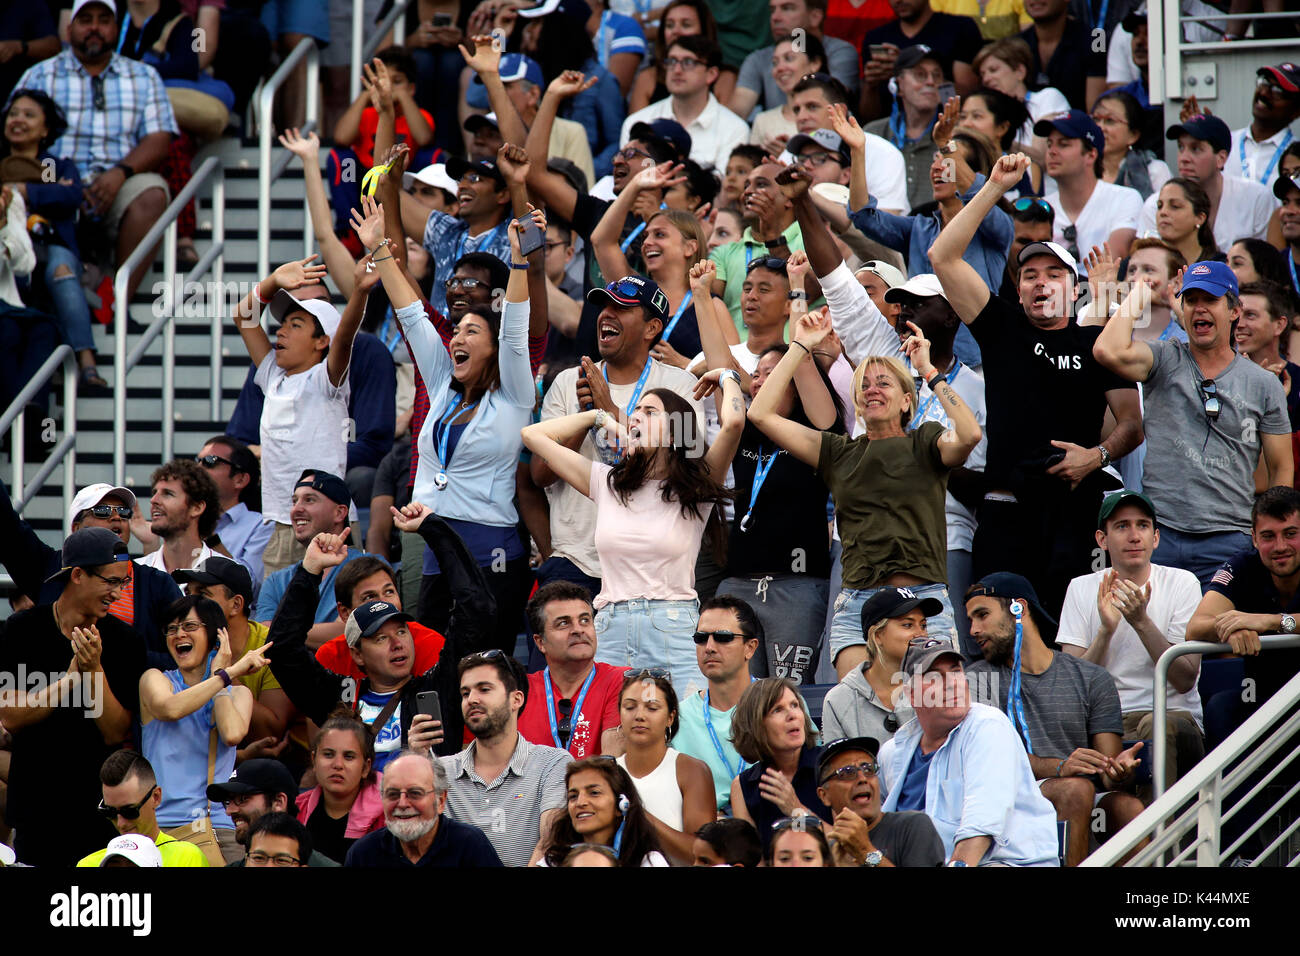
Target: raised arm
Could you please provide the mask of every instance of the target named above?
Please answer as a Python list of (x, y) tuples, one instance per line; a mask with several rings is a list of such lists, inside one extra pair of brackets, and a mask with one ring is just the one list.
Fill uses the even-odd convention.
[(525, 148), (527, 130), (506, 90), (499, 73), (501, 54), (500, 45), (493, 36), (480, 34), (466, 39), (458, 47), (467, 66), (475, 72), (485, 88), (491, 110), (496, 114), (498, 127), (504, 143)]
[(1154, 363), (1154, 353), (1147, 343), (1133, 337), (1135, 323), (1151, 305), (1151, 288), (1144, 282), (1134, 282), (1132, 288), (1115, 313), (1106, 323), (1093, 346), (1093, 357), (1105, 367), (1121, 377), (1133, 382), (1144, 382), (1149, 377)]
[(530, 451), (544, 459), (551, 470), (561, 479), (585, 496), (590, 497), (591, 460), (564, 444), (584, 434), (600, 421), (606, 432), (626, 441), (626, 434), (615, 417), (600, 410), (592, 410), (543, 421), (526, 426), (521, 431), (524, 444)]
[(549, 143), (554, 120), (563, 101), (594, 86), (599, 77), (586, 77), (578, 71), (564, 71), (550, 83), (540, 103), (525, 143), (526, 152), (536, 160), (530, 170), (527, 183), (533, 195), (540, 198), (546, 208), (567, 221), (572, 221), (578, 197), (577, 193), (564, 177), (548, 169), (544, 158), (549, 156)]
[(930, 262), (943, 287), (948, 302), (964, 323), (972, 323), (987, 304), (992, 292), (976, 270), (961, 258), (983, 220), (1005, 193), (1019, 182), (1029, 164), (1029, 158), (1018, 153), (999, 158), (989, 178), (981, 189), (941, 231), (928, 251)]
[(982, 438), (982, 431), (973, 413), (951, 386), (937, 371), (931, 363), (929, 353), (930, 344), (918, 327), (910, 321), (906, 325), (912, 330), (912, 335), (902, 343), (904, 352), (917, 374), (930, 385), (952, 423), (952, 427), (941, 434), (937, 440), (941, 459), (947, 468), (954, 468), (963, 464)]
[[(517, 221), (524, 222), (532, 217), (545, 236), (546, 222), (544, 214), (529, 203), (526, 182), (531, 163), (523, 147), (506, 142), (498, 151), (497, 160), (498, 168), (506, 178), (512, 205), (512, 213)], [(528, 336), (536, 340), (547, 334), (549, 326), (549, 301), (545, 271), (545, 244), (527, 257), (528, 268), (526, 272), (527, 300), (530, 304)], [(512, 251), (515, 245), (513, 229), (511, 230)]]
[[(849, 114), (845, 104), (831, 104), (830, 109), (830, 118), (833, 129), (849, 147), (851, 160), (849, 208), (856, 210), (867, 206), (870, 196), (866, 173), (866, 138), (855, 117)], [(805, 237), (805, 249), (808, 241)]]
[(326, 266), (315, 262), (318, 254), (312, 254), (299, 261), (291, 261), (280, 266), (269, 276), (258, 283), (236, 306), (232, 317), (254, 365), (259, 366), (272, 349), (272, 344), (260, 321), (262, 307), (268, 304), (277, 292), (282, 289), (290, 291), (325, 280)]
[(739, 374), (733, 369), (714, 369), (706, 373), (695, 386), (694, 395), (697, 400), (701, 400), (720, 388), (721, 393), (716, 400), (721, 429), (706, 453), (706, 462), (712, 475), (725, 475), (737, 450), (744, 427), (746, 416), (744, 399), (739, 382)]
[[(794, 384), (806, 417), (815, 428), (826, 430), (834, 426), (838, 417), (834, 402), (814, 360), (799, 362), (794, 375)], [(804, 252), (793, 252), (787, 261), (787, 270), (791, 293), (804, 292), (803, 297), (790, 300), (790, 319), (797, 329), (799, 321), (808, 312), (808, 300), (804, 282), (810, 265)]]
[[(232, 663), (228, 632), (222, 627), (217, 634), (219, 648), (213, 659), (211, 676), (181, 691), (173, 692), (169, 681), (161, 671), (151, 668), (142, 675), (140, 681), (140, 697), (143, 716), (166, 721), (177, 721), (199, 710), (211, 700), (222, 696), (227, 686), (216, 671), (224, 669), (232, 681), (257, 672), (269, 664), (265, 653), (272, 647), (269, 643), (249, 650), (236, 662)], [(235, 710), (243, 713), (243, 727), (239, 730), (228, 713), (224, 714), (227, 726), (223, 730), (223, 738), (232, 745), (239, 742), (246, 734), (252, 701), (250, 696), (246, 713), (241, 706)], [(225, 735), (224, 730), (230, 730), (230, 735)], [(238, 736), (230, 737), (238, 730)]]
[[(723, 334), (721, 325), (715, 321), (709, 321), (704, 307), (697, 305), (697, 325), (707, 369), (734, 369), (740, 376), (742, 389), (749, 390), (751, 376), (737, 365)], [(695, 303), (713, 303), (712, 287), (716, 279), (716, 266), (710, 259), (704, 259), (692, 266), (689, 273), (691, 288)]]
[[(336, 387), (341, 386), (347, 377), (355, 336), (360, 326), (369, 294), (379, 280), (379, 275), (374, 269), (371, 253), (354, 263), (352, 287), (349, 299), (341, 316), (339, 327), (331, 338), (327, 358), (327, 371), (331, 384)], [(362, 197), (362, 206), (376, 208), (376, 202), (370, 197)], [(381, 247), (379, 255), (392, 254)]]
[(304, 188), (315, 240), (320, 249), (329, 276), (343, 295), (351, 296), (354, 260), (334, 231), (333, 220), (322, 178), (319, 161), (319, 139), (314, 132), (303, 138), (296, 128), (287, 130), (278, 137), (281, 145), (299, 158), (303, 165)]
[(775, 410), (779, 398), (794, 377), (796, 367), (802, 362), (811, 360), (811, 353), (830, 331), (831, 324), (824, 308), (800, 317), (791, 346), (763, 384), (749, 409), (748, 418), (766, 435), (799, 460), (816, 469), (821, 453), (821, 432), (778, 415)]

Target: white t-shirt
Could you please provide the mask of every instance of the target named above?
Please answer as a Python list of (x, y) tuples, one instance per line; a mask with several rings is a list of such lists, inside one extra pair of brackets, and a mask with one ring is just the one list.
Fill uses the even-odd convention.
[[(1114, 679), (1124, 713), (1147, 712), (1153, 709), (1154, 662), (1132, 626), (1122, 616), (1102, 664)], [(1152, 564), (1150, 578), (1151, 594), (1146, 613), (1171, 645), (1185, 642), (1187, 624), (1201, 600), (1201, 588), (1195, 575), (1186, 570)], [(1105, 570), (1074, 578), (1069, 585), (1062, 609), (1057, 637), (1058, 644), (1088, 648), (1101, 625), (1097, 606), (1097, 593)], [(1176, 692), (1171, 684), (1168, 688), (1168, 709), (1191, 711), (1198, 725), (1202, 726), (1202, 704), (1195, 684), (1186, 694)]]
[(315, 468), (343, 478), (346, 471), (350, 382), (346, 375), (341, 386), (334, 387), (329, 380), (327, 361), (321, 361), (305, 372), (288, 376), (277, 364), (272, 350), (258, 367), (254, 380), (265, 396), (260, 425), (263, 516), (282, 524), (289, 524), (293, 489), (305, 469)]
[[(138, 564), (156, 569), (165, 573), (170, 574), (164, 563), (163, 547), (133, 560)], [(201, 544), (200, 548), (186, 568), (193, 568), (214, 554), (206, 544)]]
[(886, 139), (871, 133), (865, 133), (866, 167), (868, 173), (870, 193), (877, 201), (879, 208), (889, 210), (898, 209), (900, 215), (907, 215), (911, 208), (907, 198), (906, 165), (902, 152)]
[[(1078, 259), (1080, 274), (1084, 274), (1084, 258), (1094, 246), (1101, 246), (1115, 230), (1139, 228), (1143, 202), (1141, 194), (1131, 188), (1098, 181), (1092, 194), (1073, 224), (1076, 228), (1075, 245), (1079, 252)], [(1059, 192), (1054, 192), (1043, 197), (1054, 207), (1053, 241), (1068, 249), (1071, 244), (1064, 238), (1064, 230), (1072, 224), (1062, 205)]]
[[(1280, 173), (1281, 156), (1296, 139), (1294, 128), (1284, 128), (1264, 141), (1256, 142), (1250, 134), (1251, 127), (1247, 126), (1233, 131), (1229, 156), (1223, 172), (1224, 177), (1244, 178), (1271, 185)], [(1242, 166), (1243, 150), (1245, 155), (1245, 170)]]
[[(682, 124), (691, 138), (690, 158), (702, 166), (720, 171), (725, 170), (730, 153), (735, 146), (749, 141), (750, 127), (745, 121), (725, 107), (710, 92), (707, 104), (702, 112), (688, 124)], [(621, 131), (620, 146), (627, 145), (631, 127), (641, 122), (650, 123), (657, 119), (676, 119), (673, 107), (673, 98), (669, 96), (633, 113), (626, 118)]]
[[(586, 575), (601, 578), (601, 568), (594, 541), (596, 508), (592, 501), (562, 480), (557, 480), (545, 489), (550, 505), (550, 521), (553, 555), (567, 558)], [(559, 373), (543, 398), (540, 420), (548, 420), (579, 412), (576, 390), (579, 367), (572, 367)], [(689, 401), (703, 421), (704, 413), (692, 393), (697, 379), (687, 371), (653, 361), (644, 389), (669, 388)], [(617, 407), (625, 409), (635, 390), (635, 383), (609, 385), (611, 399)], [(580, 452), (590, 460), (597, 460), (597, 449), (590, 432), (580, 447)]]
[[(1236, 177), (1224, 176), (1221, 196), (1213, 229), (1214, 238), (1220, 250), (1226, 251), (1238, 239), (1252, 237), (1262, 239), (1266, 237), (1268, 226), (1273, 210), (1280, 204), (1270, 189), (1256, 182)], [(1157, 189), (1143, 204), (1139, 236), (1158, 236), (1156, 225), (1157, 202), (1159, 194)]]

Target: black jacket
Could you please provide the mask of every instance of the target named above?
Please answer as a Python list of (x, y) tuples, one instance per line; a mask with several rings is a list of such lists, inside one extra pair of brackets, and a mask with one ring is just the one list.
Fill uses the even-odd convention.
[[(438, 663), (424, 674), (412, 676), (400, 689), (401, 746), (405, 747), (412, 717), (417, 711), (415, 696), (422, 691), (438, 691), (442, 710), (443, 742), (434, 748), (439, 755), (451, 755), (463, 750), (464, 721), (460, 706), (458, 663), (462, 657), (489, 648), (494, 635), (489, 625), (495, 618), (495, 601), (482, 572), (458, 534), (442, 519), (429, 514), (418, 531), (432, 549), (449, 584), (454, 603)], [(354, 709), (370, 688), (368, 678), (355, 687), (353, 679), (326, 669), (305, 645), (306, 634), (315, 621), (321, 575), (311, 573), (299, 563), (271, 623), (268, 639), (272, 673), (295, 706), (318, 725), (343, 701)]]

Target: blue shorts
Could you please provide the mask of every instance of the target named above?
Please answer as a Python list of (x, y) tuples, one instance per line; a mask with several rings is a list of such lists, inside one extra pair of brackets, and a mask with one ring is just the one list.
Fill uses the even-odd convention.
[(261, 9), (260, 19), (274, 40), (287, 34), (300, 34), (312, 37), (324, 44), (330, 43), (329, 0), (269, 0)]

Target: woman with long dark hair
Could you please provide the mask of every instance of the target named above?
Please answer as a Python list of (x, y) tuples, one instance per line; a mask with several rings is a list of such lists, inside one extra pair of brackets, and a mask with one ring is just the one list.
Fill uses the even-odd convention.
[(238, 661), (232, 662), (226, 620), (218, 603), (195, 594), (175, 601), (168, 610), (163, 628), (164, 640), (176, 666), (164, 672), (151, 667), (140, 678), (142, 752), (154, 769), (164, 797), (156, 812), (159, 826), (173, 837), (198, 845), (213, 866), (221, 866), (241, 857), (234, 836), (234, 825), (222, 804), (209, 802), (205, 789), (213, 783), (228, 780), (235, 765), (236, 748), (248, 733), (254, 702), (251, 692), (238, 680), (267, 666), (268, 643), (248, 650)]
[(1207, 192), (1198, 182), (1182, 177), (1173, 177), (1159, 191), (1156, 206), (1156, 224), (1159, 237), (1179, 251), (1188, 263), (1224, 258), (1218, 249), (1210, 219), (1211, 204)]
[[(721, 523), (713, 511), (731, 498), (724, 481), (744, 426), (744, 401), (735, 370), (712, 371), (704, 377), (724, 391), (719, 407), (721, 430), (711, 446), (705, 444), (703, 426), (689, 402), (668, 389), (656, 388), (641, 394), (626, 429), (603, 411), (587, 411), (530, 425), (522, 430), (524, 445), (545, 459), (558, 476), (598, 506), (594, 538), (602, 570), (602, 588), (592, 604), (597, 610), (598, 660), (615, 665), (667, 668), (678, 687), (695, 678), (702, 684), (692, 639), (699, 609), (694, 580), (696, 559), (707, 525), (711, 526), (716, 552), (724, 546)], [(588, 459), (570, 447), (594, 426), (598, 443), (617, 444), (623, 455), (614, 467)], [(594, 290), (590, 296), (611, 298), (606, 290)]]
[(612, 847), (621, 867), (665, 867), (670, 865), (660, 849), (653, 824), (630, 776), (612, 757), (600, 756), (570, 763), (566, 770), (566, 813), (557, 816), (546, 839), (547, 848), (537, 866), (561, 867), (571, 848), (581, 844)]
[(91, 322), (91, 312), (80, 284), (82, 267), (76, 235), (77, 216), (82, 200), (82, 184), (77, 165), (70, 159), (53, 157), (49, 147), (63, 136), (68, 126), (62, 110), (43, 90), (19, 89), (12, 94), (5, 109), (4, 136), (0, 146), (0, 180), (24, 199), (28, 215), (46, 221), (31, 227), (38, 263), (33, 275), (37, 292), (49, 299), (47, 312), (55, 317), (64, 341), (76, 352), (80, 371), (79, 386), (103, 388), (107, 384), (98, 371)]
[(341, 864), (352, 844), (359, 838), (385, 826), (380, 787), (381, 775), (374, 771), (374, 734), (366, 724), (345, 709), (331, 716), (321, 727), (312, 746), (312, 763), (316, 786), (296, 796), (297, 819), (312, 833), (314, 849)]

